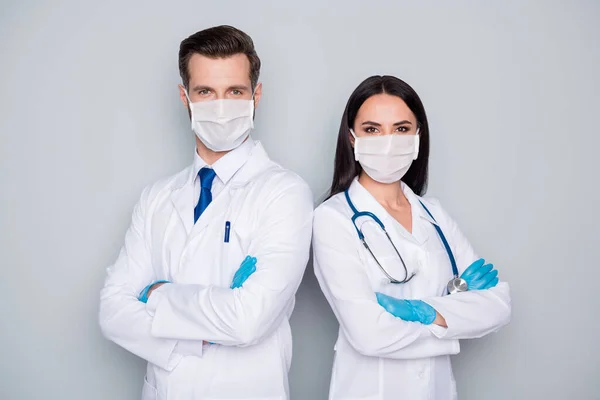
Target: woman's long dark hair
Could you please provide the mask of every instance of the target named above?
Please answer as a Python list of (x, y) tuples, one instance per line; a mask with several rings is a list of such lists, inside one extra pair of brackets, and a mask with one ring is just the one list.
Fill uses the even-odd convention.
[(416, 117), (419, 128), (420, 140), (418, 158), (414, 160), (409, 169), (402, 179), (416, 194), (421, 195), (425, 193), (427, 185), (428, 175), (429, 141), (429, 131), (427, 119), (424, 107), (419, 97), (412, 87), (403, 81), (393, 76), (372, 76), (363, 81), (352, 93), (347, 103), (340, 125), (336, 150), (333, 180), (328, 198), (349, 188), (354, 178), (361, 173), (362, 169), (359, 162), (355, 161), (353, 148), (349, 136), (349, 132), (354, 123), (358, 111), (364, 102), (372, 96), (383, 93), (399, 97), (403, 100)]

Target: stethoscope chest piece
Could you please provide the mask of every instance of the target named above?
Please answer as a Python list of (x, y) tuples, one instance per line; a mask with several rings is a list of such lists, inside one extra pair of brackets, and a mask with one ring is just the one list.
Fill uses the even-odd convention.
[(463, 292), (468, 290), (468, 286), (467, 282), (463, 279), (459, 277), (455, 277), (449, 281), (447, 285), (447, 289), (449, 294), (455, 294), (453, 293)]

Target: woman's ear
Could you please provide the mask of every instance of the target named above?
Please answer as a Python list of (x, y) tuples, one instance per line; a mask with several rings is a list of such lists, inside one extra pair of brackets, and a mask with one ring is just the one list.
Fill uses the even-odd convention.
[(355, 142), (355, 138), (353, 134), (352, 135), (352, 130), (350, 129), (348, 133), (348, 137), (352, 147), (354, 147)]

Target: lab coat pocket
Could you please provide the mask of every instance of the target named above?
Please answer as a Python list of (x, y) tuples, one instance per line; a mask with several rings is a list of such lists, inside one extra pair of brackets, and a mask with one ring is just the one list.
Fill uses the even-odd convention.
[(224, 274), (223, 279), (230, 283), (236, 271), (240, 268), (241, 264), (247, 256), (252, 254), (248, 254), (249, 241), (246, 226), (241, 222), (232, 222), (230, 228), (228, 242), (224, 243), (225, 248), (223, 264), (224, 268), (222, 269)]
[(147, 376), (144, 377), (144, 382), (142, 390), (142, 394), (141, 399), (144, 400), (157, 400), (158, 398), (157, 389), (149, 383)]
[[(394, 245), (380, 229), (372, 229), (372, 227), (365, 228), (365, 237), (369, 236), (367, 240), (369, 246), (369, 250), (361, 246), (361, 257), (365, 266), (374, 290), (379, 291), (387, 285), (391, 283), (391, 278), (400, 281), (405, 279), (414, 272), (417, 272), (417, 266), (412, 263), (412, 254), (403, 241), (398, 241)], [(405, 285), (396, 285), (399, 286), (407, 286)], [(402, 254), (399, 257), (398, 253)]]
[[(390, 279), (386, 275), (385, 273), (389, 274), (392, 278), (399, 280), (405, 279), (406, 273), (398, 256), (397, 255), (391, 256), (377, 257), (381, 268), (377, 263), (374, 258), (367, 254), (367, 272), (369, 276), (370, 282), (374, 292), (380, 292), (402, 298), (410, 298), (410, 287), (405, 284), (392, 284)], [(392, 285), (394, 289), (394, 293), (388, 293), (389, 286)], [(412, 269), (408, 269), (409, 275)]]
[(427, 279), (427, 284), (424, 292), (419, 294), (421, 297), (430, 296), (442, 296), (447, 294), (447, 285), (450, 280), (453, 277), (451, 264), (449, 260), (448, 253), (443, 249), (437, 249), (432, 251), (431, 250), (427, 252), (427, 261), (425, 267), (422, 272)]

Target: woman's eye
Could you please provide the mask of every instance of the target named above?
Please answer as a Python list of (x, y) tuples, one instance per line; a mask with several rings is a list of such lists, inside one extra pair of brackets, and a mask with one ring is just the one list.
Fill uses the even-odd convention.
[(401, 126), (397, 128), (397, 131), (401, 133), (406, 133), (410, 131), (410, 128), (405, 126)]
[(377, 133), (377, 129), (373, 127), (368, 127), (363, 130), (367, 133), (368, 133), (372, 134)]

